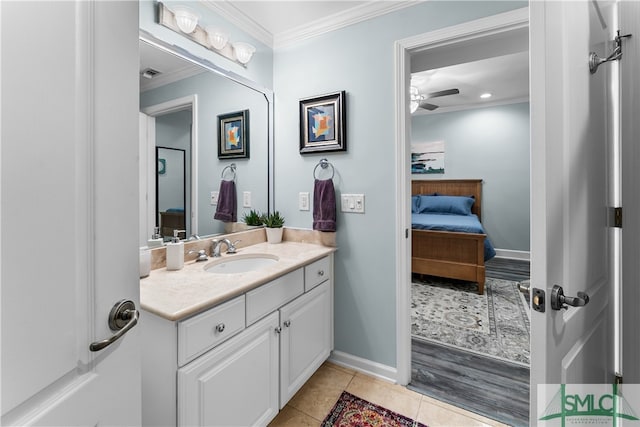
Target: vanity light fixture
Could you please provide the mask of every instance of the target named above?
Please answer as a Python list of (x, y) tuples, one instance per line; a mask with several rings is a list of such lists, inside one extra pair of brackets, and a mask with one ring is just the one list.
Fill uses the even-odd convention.
[(207, 38), (212, 47), (219, 50), (224, 48), (226, 46), (229, 37), (227, 33), (221, 29), (217, 27), (210, 27), (212, 26), (206, 28)]
[(492, 96), (492, 94), (487, 92), (482, 94), (481, 93), (480, 98), (485, 99), (491, 98)]
[(247, 65), (256, 51), (255, 47), (247, 43), (241, 42), (229, 43), (229, 36), (227, 32), (215, 25), (205, 26), (205, 23), (200, 22), (200, 16), (190, 8), (178, 5), (169, 7), (158, 1), (158, 23), (188, 38), (209, 50), (214, 52), (246, 68)]
[(187, 34), (191, 34), (196, 29), (200, 16), (191, 9), (187, 7), (181, 6), (173, 6), (173, 12), (177, 25), (181, 31)]
[(254, 46), (244, 42), (236, 42), (232, 44), (237, 60), (243, 64), (247, 63), (251, 60), (252, 56), (256, 50)]

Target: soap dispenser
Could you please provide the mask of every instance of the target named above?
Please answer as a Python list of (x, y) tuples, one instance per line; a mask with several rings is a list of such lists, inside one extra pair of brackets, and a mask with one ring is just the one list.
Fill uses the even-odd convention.
[(160, 233), (160, 228), (158, 227), (154, 227), (154, 232), (149, 240), (147, 244), (148, 248), (152, 248), (161, 247), (163, 246), (163, 239), (161, 234)]
[(166, 244), (166, 266), (167, 270), (178, 270), (182, 268), (184, 264), (184, 243), (178, 237), (180, 232), (185, 232), (185, 230), (174, 230), (174, 236), (171, 241)]

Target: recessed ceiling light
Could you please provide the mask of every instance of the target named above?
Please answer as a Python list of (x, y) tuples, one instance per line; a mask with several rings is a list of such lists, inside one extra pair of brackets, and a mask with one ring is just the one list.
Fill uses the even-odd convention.
[(488, 98), (492, 97), (492, 94), (487, 92), (488, 93), (484, 93), (480, 95), (480, 98), (484, 99), (488, 99)]

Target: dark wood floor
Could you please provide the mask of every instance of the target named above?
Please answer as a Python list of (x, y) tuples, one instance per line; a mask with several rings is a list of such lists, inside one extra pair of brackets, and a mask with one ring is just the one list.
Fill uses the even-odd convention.
[[(496, 359), (438, 344), (414, 339), (412, 343), (412, 380), (408, 387), (424, 394), (513, 426), (529, 426), (529, 368)], [(525, 280), (529, 278), (529, 262), (496, 258), (486, 263), (486, 276), (509, 280)]]

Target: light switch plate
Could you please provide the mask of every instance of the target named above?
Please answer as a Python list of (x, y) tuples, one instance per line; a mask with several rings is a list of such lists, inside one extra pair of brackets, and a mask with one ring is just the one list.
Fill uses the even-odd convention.
[(300, 192), (299, 195), (299, 210), (302, 211), (308, 211), (310, 210), (309, 201), (309, 192)]
[(365, 201), (364, 194), (341, 194), (341, 211), (348, 213), (365, 213)]
[(210, 195), (211, 196), (210, 205), (214, 206), (217, 205), (219, 193), (219, 191), (212, 191)]
[(249, 191), (244, 191), (243, 194), (243, 207), (248, 208), (252, 207), (251, 206), (251, 192)]

